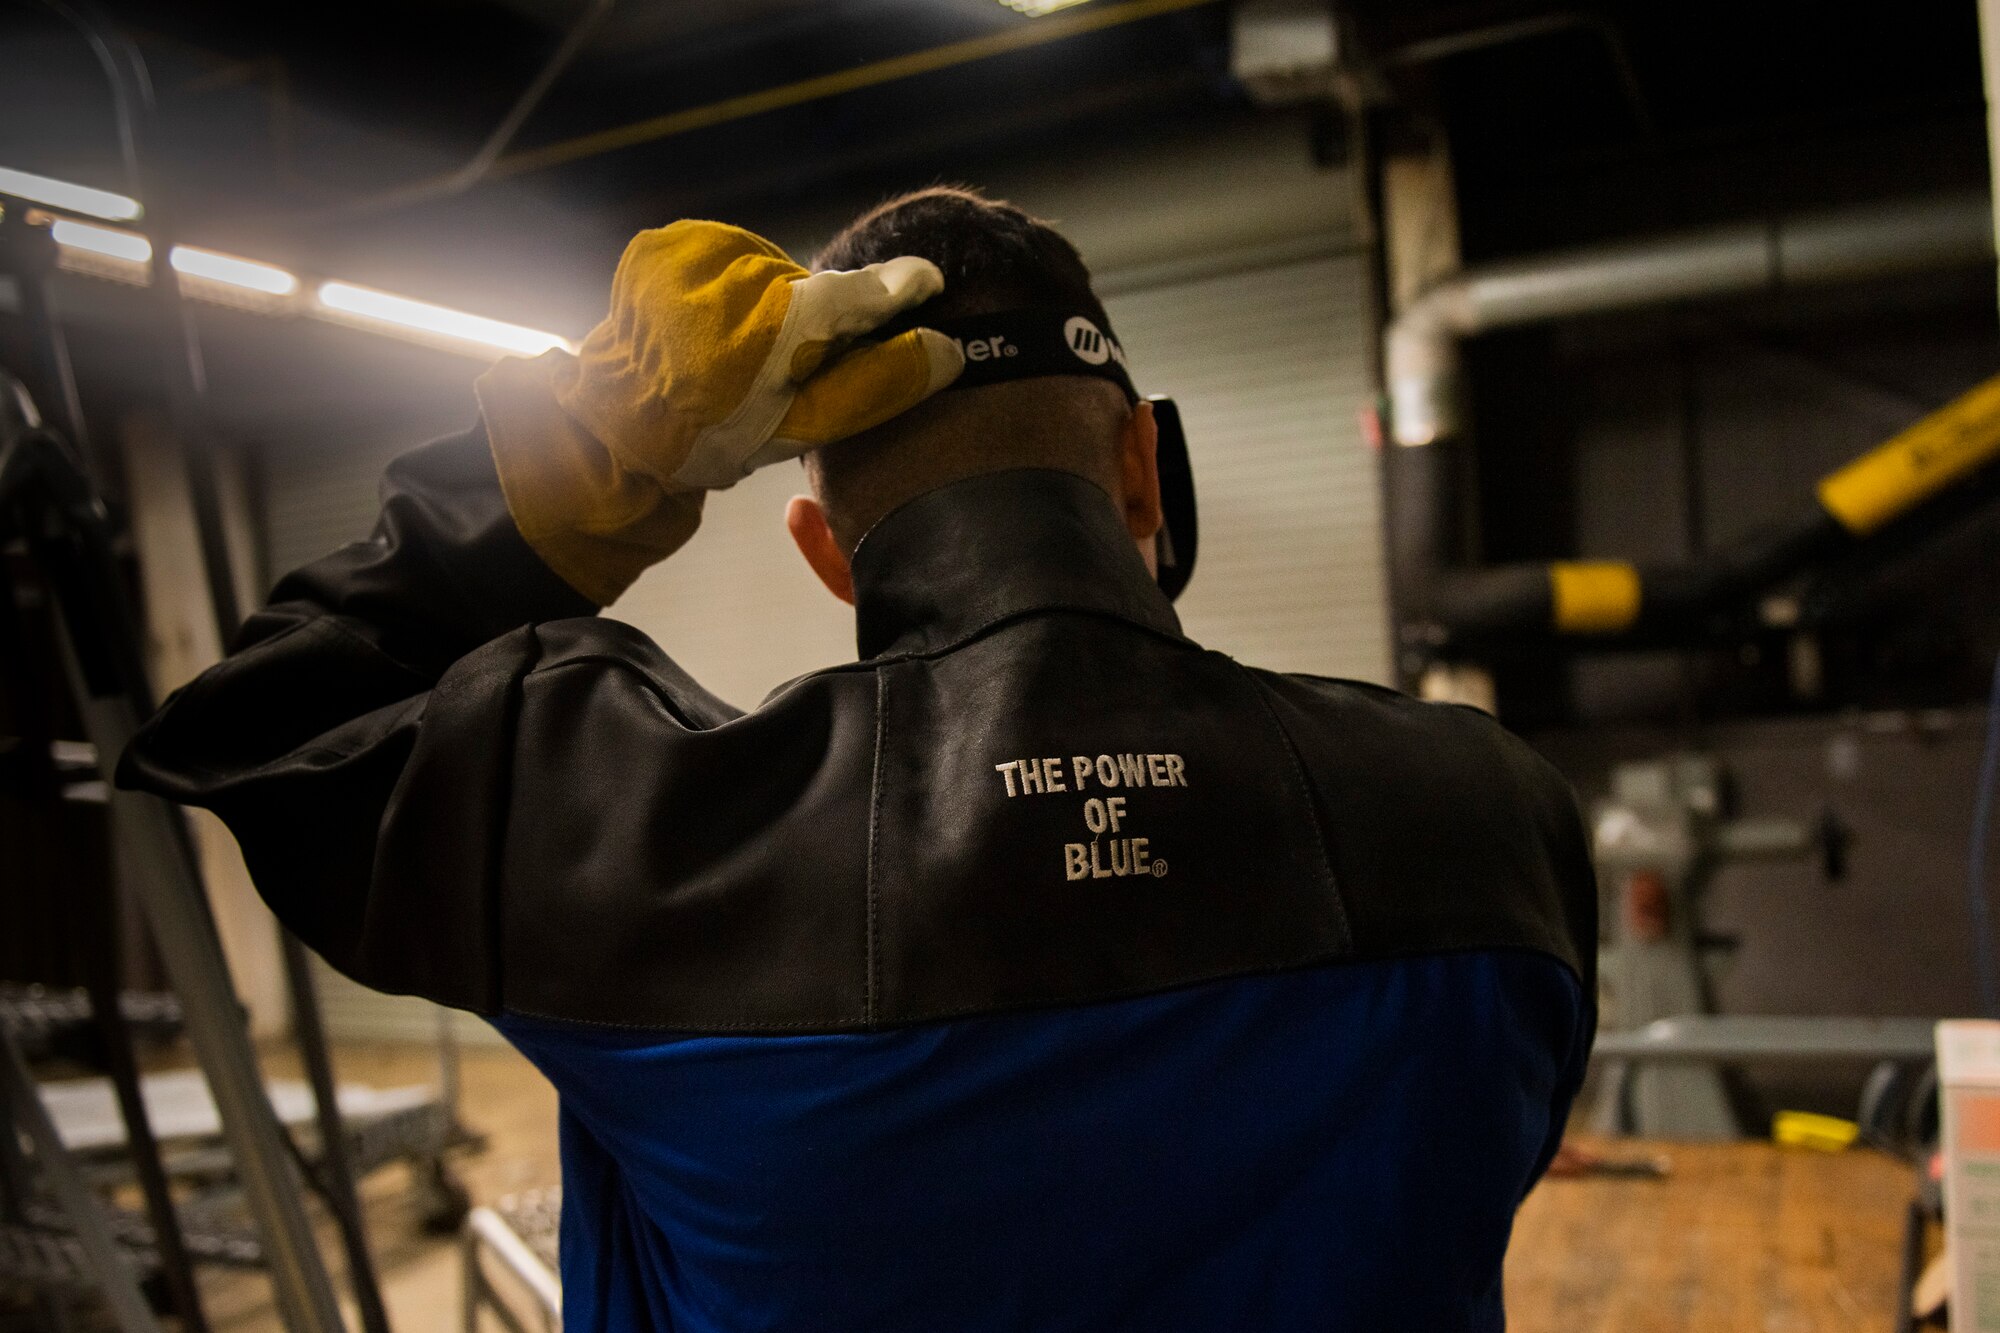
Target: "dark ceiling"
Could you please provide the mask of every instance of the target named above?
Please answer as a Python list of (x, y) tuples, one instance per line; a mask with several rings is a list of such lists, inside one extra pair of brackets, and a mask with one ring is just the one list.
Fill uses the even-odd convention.
[[(115, 0), (109, 10), (136, 36), (158, 69), (163, 111), (194, 209), (320, 210), (411, 179), (398, 150), (448, 166), (474, 153), (586, 7), (574, 0), (466, 0), (434, 4), (364, 0), (340, 6), (194, 5)], [(522, 187), (560, 194), (567, 205), (634, 225), (720, 206), (746, 194), (794, 191), (824, 179), (1025, 136), (1080, 132), (1080, 122), (1189, 113), (1232, 97), (1224, 82), (1226, 11), (1209, 4), (622, 149), (507, 178)], [(612, 127), (1034, 24), (991, 0), (620, 0), (529, 119), (513, 146), (531, 150)], [(378, 161), (334, 142), (318, 117), (376, 140)]]
[[(1383, 68), (1391, 94), (1416, 116), (1448, 119), (1459, 169), (1475, 190), (1491, 178), (1539, 184), (1821, 127), (1977, 115), (1980, 102), (1975, 7), (1967, 0), (1917, 0), (1890, 8), (1723, 0), (1604, 4), (1566, 11), (1535, 3), (1356, 0), (1343, 6), (1365, 61)], [(353, 0), (341, 5), (110, 0), (109, 11), (135, 34), (156, 68), (175, 173), (195, 214), (274, 217), (331, 230), (378, 223), (328, 208), (464, 160), (488, 134), (585, 7), (585, 0)], [(1228, 5), (1221, 0), (509, 177), (509, 187), (551, 195), (616, 232), (680, 213), (724, 210), (746, 199), (794, 194), (833, 179), (899, 182), (952, 172), (952, 163), (1017, 142), (1045, 152), (1081, 138), (1143, 133), (1148, 126), (1244, 105), (1227, 73)], [(515, 140), (526, 150), (779, 85), (1059, 19), (1024, 19), (994, 0), (619, 0)], [(88, 61), (32, 4), (17, 0), (5, 17), (9, 83), (52, 114), (0, 121), (0, 162), (105, 170), (111, 142)], [(1587, 20), (1428, 59), (1424, 43), (1564, 14)]]

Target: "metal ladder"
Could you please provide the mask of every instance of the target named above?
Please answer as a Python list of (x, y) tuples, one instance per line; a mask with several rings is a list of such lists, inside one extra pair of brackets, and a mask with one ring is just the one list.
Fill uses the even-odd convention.
[[(234, 1165), (263, 1238), (264, 1254), (286, 1325), (297, 1333), (333, 1333), (344, 1328), (324, 1262), (316, 1247), (283, 1133), (265, 1093), (208, 905), (188, 831), (179, 810), (160, 797), (114, 789), (108, 794), (113, 835), (125, 863), (138, 869), (136, 900), (187, 1018), (189, 1036), (214, 1096)], [(102, 757), (119, 755), (151, 707), (136, 628), (114, 554), (108, 517), (85, 470), (59, 434), (42, 425), (23, 389), (9, 377), (0, 380), (0, 533), (19, 538), (53, 599), (59, 657), (88, 739)], [(11, 1038), (0, 1061), (9, 1146), (22, 1131), (34, 1146), (32, 1159), (9, 1152), (7, 1193), (15, 1196), (29, 1171), (41, 1175), (65, 1214), (76, 1245), (43, 1248), (52, 1267), (83, 1265), (126, 1331), (158, 1328), (106, 1217), (56, 1135)], [(178, 1230), (162, 1187), (148, 1191), (159, 1243), (177, 1244)], [(150, 1138), (142, 1108), (123, 1107), (135, 1145)], [(113, 1016), (120, 1010), (114, 992), (95, 1008)]]

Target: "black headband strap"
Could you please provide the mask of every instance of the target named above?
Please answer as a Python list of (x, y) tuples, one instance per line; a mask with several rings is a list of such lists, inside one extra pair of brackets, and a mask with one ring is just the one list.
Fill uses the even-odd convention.
[[(932, 328), (956, 340), (965, 359), (963, 372), (948, 388), (959, 389), (1039, 377), (1078, 375), (1094, 377), (1115, 384), (1135, 407), (1140, 401), (1126, 366), (1123, 348), (1101, 317), (1055, 306), (950, 318), (933, 318), (920, 308), (876, 330), (870, 337), (881, 341), (916, 327)], [(1157, 396), (1150, 401), (1158, 431), (1157, 462), (1164, 522), (1155, 539), (1158, 584), (1170, 599), (1178, 596), (1192, 575), (1197, 548), (1198, 530), (1192, 474), (1179, 413), (1172, 400)]]
[(1131, 403), (1138, 401), (1121, 346), (1109, 330), (1093, 317), (1062, 310), (1017, 310), (944, 319), (918, 317), (906, 323), (938, 330), (955, 339), (965, 357), (965, 370), (949, 388), (962, 389), (1028, 378), (1084, 374), (1117, 384)]

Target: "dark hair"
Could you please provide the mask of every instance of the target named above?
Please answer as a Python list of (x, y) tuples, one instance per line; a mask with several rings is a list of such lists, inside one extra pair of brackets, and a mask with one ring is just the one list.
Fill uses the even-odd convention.
[[(1055, 375), (938, 394), (879, 427), (805, 455), (802, 461), (838, 542), (850, 553), (870, 525), (919, 494), (967, 477), (1012, 468), (1052, 468), (1082, 475), (1113, 496), (1118, 495), (1120, 426), (1130, 412), (1121, 389), (1103, 379)], [(942, 293), (876, 332), (883, 337), (927, 322), (1035, 307), (1084, 315), (1107, 330), (1110, 326), (1077, 249), (1049, 224), (1010, 204), (965, 188), (939, 186), (889, 200), (849, 224), (812, 259), (815, 271), (854, 269), (908, 254), (932, 260), (946, 277)]]
[(915, 327), (928, 318), (945, 319), (1019, 308), (1048, 308), (1086, 315), (1104, 329), (1110, 324), (1091, 286), (1090, 275), (1075, 247), (1050, 225), (1008, 202), (991, 199), (969, 187), (935, 186), (887, 200), (849, 224), (817, 253), (810, 266), (816, 271), (852, 269), (904, 255), (917, 255), (936, 263), (945, 277), (944, 292), (900, 319), (894, 328)]

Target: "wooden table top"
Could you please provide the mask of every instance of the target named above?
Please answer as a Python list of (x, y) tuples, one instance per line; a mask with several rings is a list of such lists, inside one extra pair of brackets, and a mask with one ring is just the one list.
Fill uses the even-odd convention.
[(1667, 1180), (1591, 1177), (1545, 1180), (1532, 1192), (1519, 1213), (1505, 1273), (1509, 1328), (1516, 1333), (1722, 1333), (1882, 1333), (1893, 1326), (1905, 1210), (1915, 1188), (1910, 1166), (1869, 1149), (1826, 1154), (1764, 1143), (1677, 1144), (1619, 1140), (1584, 1144), (1617, 1159), (1659, 1153), (1673, 1163)]

